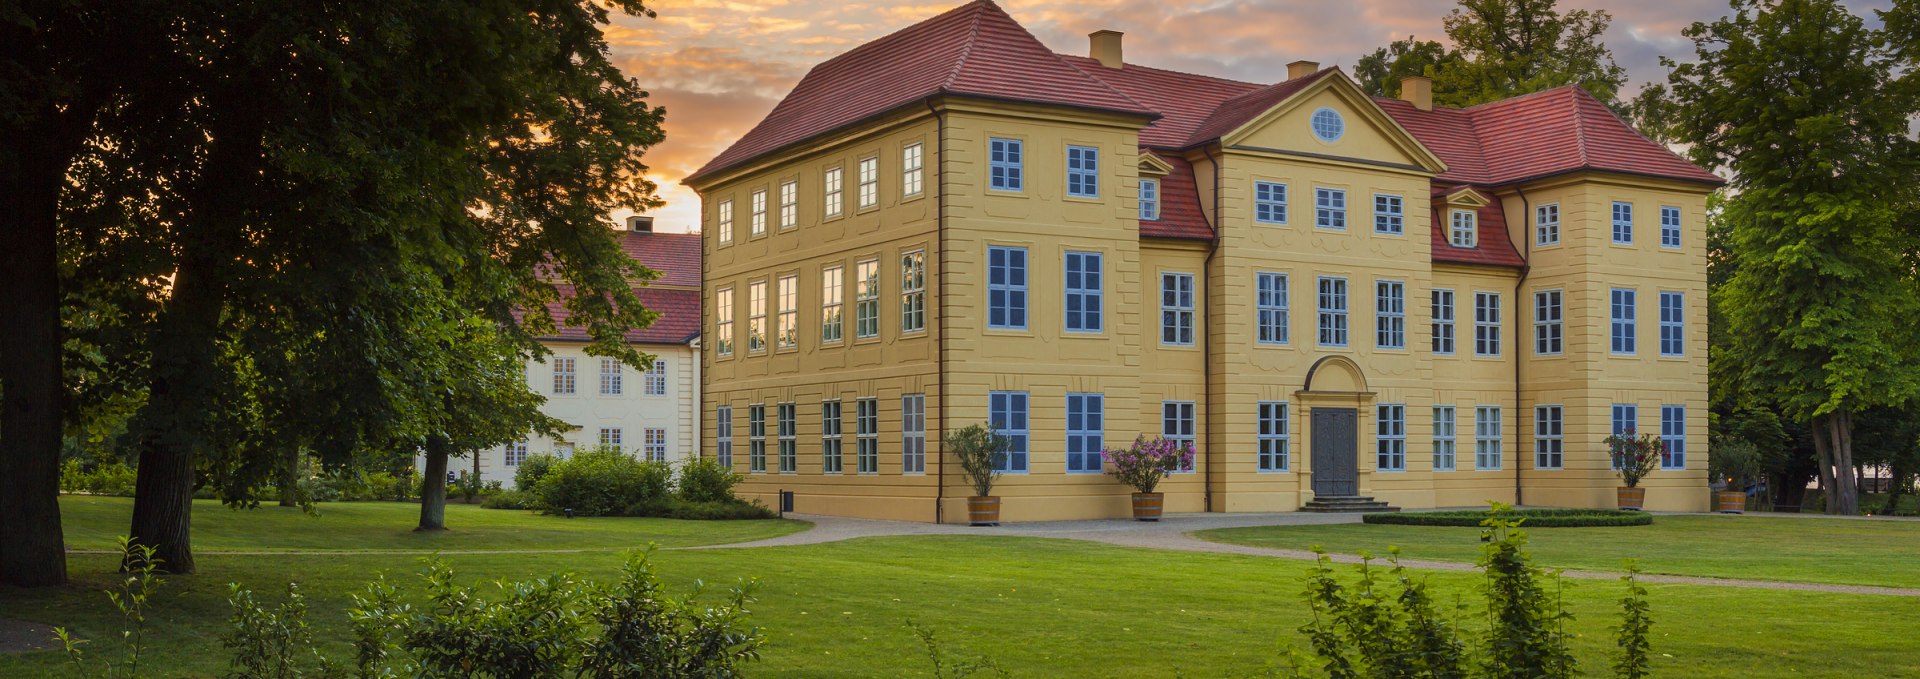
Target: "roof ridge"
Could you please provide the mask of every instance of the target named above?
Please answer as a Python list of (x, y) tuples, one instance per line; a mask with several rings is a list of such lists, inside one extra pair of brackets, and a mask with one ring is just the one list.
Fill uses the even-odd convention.
[[(978, 40), (981, 24), (981, 16), (980, 11), (975, 11), (972, 18), (972, 22), (967, 39), (946, 79), (942, 81), (939, 90), (944, 91), (950, 89), (967, 63), (973, 49)], [(997, 7), (989, 0), (977, 0), (961, 7), (965, 8), (981, 5)]]
[(1568, 96), (1568, 102), (1570, 106), (1580, 163), (1583, 166), (1593, 166), (1593, 161), (1588, 149), (1585, 120), (1580, 111), (1579, 93), (1584, 92), (1584, 88), (1572, 86)]
[[(1200, 78), (1233, 84), (1254, 86), (1258, 88), (1266, 86), (1259, 83), (1250, 81), (1243, 81), (1230, 78), (1144, 65), (1135, 63), (1123, 62), (1123, 67), (1152, 71), (1186, 77)], [(1091, 57), (1062, 53), (1056, 53), (1056, 55), (1068, 59), (1094, 61)]]
[(1468, 111), (1536, 98), (1541, 98), (1555, 93), (1560, 90), (1569, 89), (1583, 89), (1577, 84), (1567, 84), (1533, 92), (1513, 96), (1460, 108)]

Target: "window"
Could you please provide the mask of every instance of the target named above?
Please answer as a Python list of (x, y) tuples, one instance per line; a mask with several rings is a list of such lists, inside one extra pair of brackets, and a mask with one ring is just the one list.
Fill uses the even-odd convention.
[(1256, 273), (1257, 342), (1268, 344), (1285, 344), (1289, 342), (1289, 326), (1288, 307), (1289, 301), (1288, 278), (1285, 273)]
[(989, 187), (994, 190), (1019, 192), (1023, 190), (1023, 142), (1019, 140), (990, 138), (990, 152), (989, 156), (990, 180)]
[(923, 181), (923, 145), (917, 142), (902, 147), (902, 196), (915, 196), (921, 194)]
[(1381, 194), (1374, 194), (1374, 217), (1375, 233), (1399, 235), (1404, 233), (1404, 200), (1400, 195)]
[(870, 338), (879, 336), (878, 310), (879, 296), (878, 260), (867, 260), (856, 263), (856, 338)]
[(1067, 195), (1077, 197), (1099, 197), (1098, 159), (1098, 148), (1070, 145), (1066, 147), (1067, 153)]
[(1665, 248), (1679, 248), (1681, 244), (1681, 211), (1679, 207), (1663, 206), (1660, 210), (1661, 236), (1661, 246)]
[(1454, 291), (1446, 289), (1436, 289), (1431, 292), (1432, 338), (1432, 350), (1434, 354), (1449, 355), (1455, 353), (1454, 319)]
[(1558, 405), (1536, 405), (1535, 438), (1535, 468), (1540, 469), (1561, 469), (1564, 461), (1563, 422), (1563, 408)]
[(749, 283), (749, 308), (748, 347), (750, 353), (763, 352), (766, 347), (766, 336), (767, 284), (764, 280)]
[(1288, 406), (1286, 402), (1262, 401), (1257, 403), (1258, 472), (1284, 472), (1290, 470), (1290, 431), (1287, 413)]
[(1612, 242), (1618, 244), (1631, 244), (1633, 239), (1632, 229), (1633, 207), (1630, 203), (1622, 202), (1613, 202), (1611, 207), (1612, 225)]
[(1316, 188), (1315, 193), (1316, 219), (1316, 227), (1323, 228), (1344, 230), (1346, 226), (1346, 191), (1338, 189)]
[(524, 441), (506, 444), (504, 450), (503, 461), (505, 466), (516, 466), (525, 461), (528, 455), (528, 443)]
[(1024, 473), (1028, 472), (1029, 444), (1029, 396), (1027, 392), (995, 391), (990, 393), (989, 404), (990, 408), (989, 421), (995, 432), (1009, 438), (1009, 445), (1005, 452), (995, 454), (992, 461), (994, 470), (1005, 473)]
[(878, 472), (878, 435), (877, 398), (861, 398), (856, 400), (856, 434), (857, 472), (861, 474), (874, 474)]
[(827, 400), (822, 402), (822, 472), (828, 474), (839, 474), (844, 473), (842, 445), (842, 409), (840, 400)]
[(824, 196), (823, 201), (823, 212), (826, 217), (836, 217), (842, 215), (844, 192), (843, 188), (844, 174), (843, 168), (839, 167), (826, 169), (823, 179)]
[(1685, 313), (1684, 292), (1660, 292), (1659, 297), (1659, 348), (1661, 356), (1684, 356), (1684, 319)]
[(777, 423), (779, 471), (784, 474), (797, 473), (796, 405), (792, 403), (782, 403), (777, 406)]
[(917, 332), (925, 329), (925, 251), (914, 251), (903, 254), (901, 258), (902, 273), (901, 288), (901, 323), (903, 332)]
[(797, 275), (785, 275), (778, 278), (778, 312), (776, 318), (776, 347), (780, 349), (788, 349), (797, 347)]
[[(1613, 404), (1611, 408), (1611, 433), (1615, 435), (1633, 436), (1637, 434), (1637, 406), (1632, 404)], [(1610, 467), (1616, 470), (1620, 468), (1620, 460), (1613, 457), (1611, 449), (1609, 453)]]
[(1560, 241), (1560, 207), (1556, 203), (1536, 206), (1536, 243), (1541, 246), (1557, 245)]
[[(1162, 436), (1181, 445), (1190, 452), (1194, 449), (1196, 428), (1195, 403), (1191, 401), (1163, 401), (1163, 427)], [(1196, 459), (1190, 458), (1175, 471), (1180, 472), (1194, 472)]]
[(1686, 407), (1679, 405), (1663, 405), (1661, 409), (1661, 440), (1664, 445), (1661, 462), (1661, 469), (1685, 469), (1685, 445)]
[(822, 269), (822, 305), (821, 338), (823, 343), (839, 342), (843, 337), (843, 301), (844, 289), (843, 284), (844, 272), (841, 266), (832, 266)]
[(1456, 415), (1454, 405), (1437, 405), (1432, 408), (1433, 455), (1432, 466), (1435, 471), (1452, 471), (1456, 469)]
[(653, 361), (648, 371), (644, 376), (643, 390), (646, 396), (665, 396), (667, 392), (668, 360), (656, 357)]
[(575, 393), (576, 380), (575, 359), (570, 357), (556, 357), (553, 363), (553, 394), (571, 394)]
[(1404, 404), (1381, 404), (1377, 406), (1376, 447), (1377, 469), (1383, 471), (1404, 471), (1406, 467), (1406, 420)]
[(1475, 439), (1476, 469), (1485, 470), (1501, 469), (1503, 463), (1502, 438), (1502, 409), (1498, 406), (1476, 406)]
[(1534, 298), (1535, 355), (1560, 355), (1563, 350), (1563, 328), (1562, 291), (1558, 290), (1536, 291)]
[(1027, 253), (1026, 248), (990, 246), (988, 250), (988, 324), (989, 328), (1023, 330), (1027, 328)]
[(1315, 135), (1322, 141), (1331, 143), (1337, 141), (1344, 135), (1344, 119), (1338, 112), (1325, 107), (1315, 110), (1310, 119), (1310, 125)]
[(667, 434), (664, 428), (646, 428), (644, 432), (644, 446), (643, 451), (646, 460), (652, 462), (667, 462)]
[(749, 406), (749, 472), (757, 474), (766, 472), (765, 409), (764, 404), (754, 404)]
[(1325, 346), (1334, 346), (1339, 347), (1348, 345), (1347, 290), (1347, 282), (1344, 278), (1322, 277), (1318, 279), (1318, 344)]
[(553, 454), (560, 459), (566, 459), (570, 457), (574, 451), (574, 445), (570, 443), (555, 443), (553, 450)]
[(1097, 393), (1068, 393), (1066, 397), (1066, 471), (1070, 473), (1097, 473), (1102, 471), (1102, 457), (1104, 430), (1104, 395)]
[(1097, 333), (1103, 331), (1103, 255), (1099, 253), (1067, 251), (1064, 255), (1065, 282), (1064, 315), (1064, 327), (1066, 331)]
[(725, 246), (731, 243), (733, 239), (733, 201), (729, 199), (719, 202), (717, 209), (718, 234), (717, 238), (719, 245)]
[(1161, 278), (1162, 344), (1186, 346), (1194, 344), (1194, 278), (1192, 274), (1182, 273), (1162, 273)]
[(722, 356), (732, 356), (734, 346), (733, 325), (734, 321), (733, 308), (733, 291), (730, 287), (715, 291), (716, 338), (715, 347), (718, 354)]
[(599, 445), (603, 447), (608, 447), (617, 450), (622, 449), (623, 441), (623, 430), (620, 428), (599, 428)]
[(1139, 219), (1147, 221), (1158, 220), (1160, 215), (1159, 180), (1142, 178), (1139, 183)]
[(1636, 350), (1636, 291), (1632, 289), (1616, 289), (1611, 290), (1611, 351), (1615, 354), (1633, 354)]
[(1404, 349), (1406, 345), (1405, 334), (1405, 312), (1404, 283), (1397, 281), (1376, 281), (1376, 343), (1379, 348), (1388, 349)]
[(1287, 224), (1287, 185), (1279, 183), (1255, 181), (1255, 220), (1260, 223), (1277, 224)]
[(875, 207), (878, 203), (877, 185), (878, 179), (878, 158), (871, 157), (860, 160), (858, 164), (858, 208), (863, 209)]
[(732, 406), (716, 406), (715, 416), (716, 420), (716, 461), (722, 468), (733, 469), (733, 417)]
[(908, 474), (919, 474), (925, 472), (925, 394), (906, 394), (902, 400), (902, 428), (903, 436), (902, 459), (902, 472)]
[(752, 236), (758, 237), (766, 234), (767, 220), (767, 191), (762, 189), (751, 192), (751, 201), (750, 232)]
[(1501, 297), (1500, 293), (1475, 292), (1475, 356), (1499, 356), (1501, 352)]
[(778, 223), (780, 229), (789, 229), (797, 226), (797, 182), (791, 180), (782, 183), (779, 188), (779, 204)]
[(1450, 222), (1450, 244), (1455, 247), (1468, 248), (1476, 247), (1477, 239), (1477, 214), (1473, 211), (1456, 209), (1451, 211)]

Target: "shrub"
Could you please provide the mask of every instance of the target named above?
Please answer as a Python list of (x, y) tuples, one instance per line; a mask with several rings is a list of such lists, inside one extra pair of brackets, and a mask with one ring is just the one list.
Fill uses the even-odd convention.
[(481, 506), (486, 509), (527, 510), (539, 509), (541, 505), (536, 495), (530, 492), (519, 490), (504, 490), (486, 497)]
[(1151, 493), (1163, 477), (1167, 474), (1192, 465), (1195, 455), (1192, 444), (1156, 436), (1151, 441), (1140, 435), (1127, 450), (1109, 449), (1102, 451), (1108, 473), (1142, 493)]
[(1638, 482), (1657, 469), (1665, 449), (1665, 444), (1660, 438), (1652, 434), (1636, 435), (1634, 429), (1628, 428), (1621, 432), (1609, 435), (1602, 441), (1608, 446), (1613, 468), (1628, 488), (1637, 487)]
[(777, 514), (759, 503), (739, 500), (696, 502), (678, 499), (667, 503), (650, 515), (676, 519), (697, 520), (749, 520), (777, 518)]
[(521, 461), (517, 467), (514, 475), (515, 489), (522, 491), (532, 491), (540, 479), (545, 476), (560, 459), (550, 454), (539, 454), (530, 456)]
[(688, 503), (739, 503), (738, 499), (733, 495), (733, 488), (742, 480), (740, 475), (728, 467), (720, 465), (717, 461), (702, 457), (696, 457), (683, 464), (678, 475), (678, 497)]
[(577, 516), (605, 516), (645, 514), (659, 509), (667, 501), (672, 479), (671, 469), (664, 463), (643, 462), (616, 449), (593, 449), (555, 463), (536, 485), (534, 493), (548, 512), (559, 512), (570, 508)]
[[(1503, 515), (1532, 528), (1596, 527), (1650, 525), (1654, 516), (1641, 512), (1600, 509), (1528, 509), (1506, 511)], [(1363, 522), (1371, 524), (1472, 527), (1481, 526), (1493, 516), (1493, 512), (1476, 510), (1365, 514), (1362, 518)]]
[(79, 460), (66, 460), (61, 467), (61, 488), (62, 492), (129, 497), (134, 494), (136, 471), (126, 464), (116, 461), (89, 465)]
[(81, 647), (86, 641), (75, 637), (64, 627), (55, 627), (54, 634), (61, 643), (70, 663), (79, 671), (79, 676), (114, 677), (140, 677), (139, 663), (145, 646), (144, 639), (149, 603), (165, 582), (159, 575), (163, 568), (162, 560), (155, 556), (157, 549), (149, 545), (137, 545), (124, 535), (118, 538), (123, 573), (116, 588), (108, 591), (108, 597), (123, 619), (124, 626), (120, 633), (122, 659), (118, 664), (108, 659), (97, 670), (89, 667)]
[(998, 433), (991, 424), (975, 424), (947, 433), (946, 446), (957, 458), (964, 474), (974, 487), (976, 496), (982, 497), (991, 496), (992, 487), (999, 475), (997, 462), (1013, 446), (1011, 437)]

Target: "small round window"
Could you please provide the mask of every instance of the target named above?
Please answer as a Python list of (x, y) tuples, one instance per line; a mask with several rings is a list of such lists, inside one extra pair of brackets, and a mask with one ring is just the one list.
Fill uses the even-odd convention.
[(1311, 126), (1315, 135), (1321, 140), (1327, 142), (1334, 142), (1339, 140), (1344, 132), (1344, 120), (1340, 113), (1330, 108), (1323, 107), (1316, 110), (1311, 117)]

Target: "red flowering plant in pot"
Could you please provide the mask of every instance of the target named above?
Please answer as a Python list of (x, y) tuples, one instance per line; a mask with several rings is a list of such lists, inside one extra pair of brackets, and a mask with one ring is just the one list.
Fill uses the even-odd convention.
[(1163, 494), (1154, 491), (1157, 485), (1167, 474), (1192, 466), (1196, 454), (1191, 443), (1159, 437), (1148, 439), (1142, 434), (1126, 450), (1107, 449), (1102, 452), (1107, 472), (1136, 490), (1132, 495), (1133, 518), (1143, 521), (1158, 521), (1163, 511)]
[(1604, 438), (1604, 443), (1608, 446), (1613, 467), (1625, 485), (1617, 489), (1617, 501), (1619, 509), (1636, 511), (1644, 507), (1645, 489), (1638, 487), (1639, 482), (1657, 468), (1665, 451), (1665, 443), (1652, 434), (1636, 435), (1635, 429), (1629, 428)]

